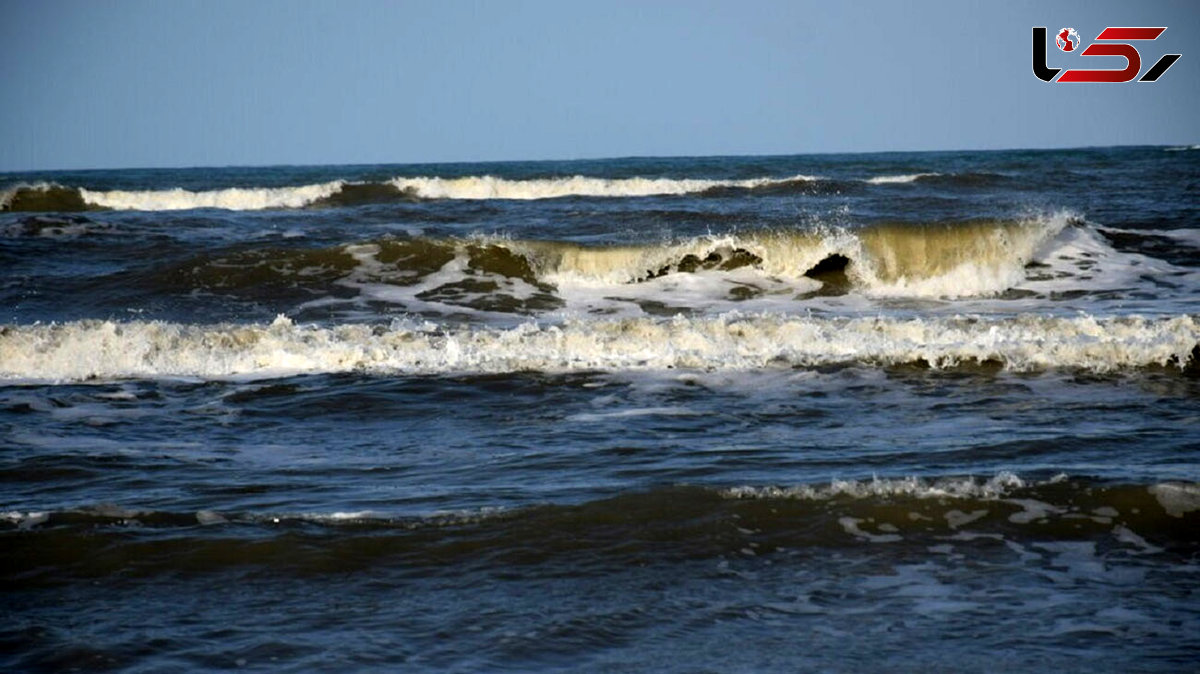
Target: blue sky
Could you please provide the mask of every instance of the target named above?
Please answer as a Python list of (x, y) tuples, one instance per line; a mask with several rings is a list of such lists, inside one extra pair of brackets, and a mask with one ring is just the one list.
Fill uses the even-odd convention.
[[(1192, 2), (720, 2), (534, 2), (274, 1), (0, 0), (0, 170), (228, 165), (386, 163), (671, 155), (764, 154), (1142, 144), (1200, 143), (1200, 3)], [(1087, 44), (1106, 26), (1169, 26), (1154, 43), (1139, 43), (1144, 71), (1164, 52), (1184, 54), (1157, 84), (1046, 84), (1031, 74), (1031, 26), (1075, 27)], [(1050, 66), (1120, 68), (1122, 59), (1064, 54), (1050, 46)]]

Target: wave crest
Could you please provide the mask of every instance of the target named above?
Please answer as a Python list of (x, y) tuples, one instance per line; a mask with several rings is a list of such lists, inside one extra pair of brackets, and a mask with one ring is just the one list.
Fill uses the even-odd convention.
[(198, 192), (181, 189), (138, 191), (94, 191), (80, 188), (78, 193), (88, 205), (117, 210), (161, 211), (207, 208), (234, 210), (257, 210), (277, 208), (299, 208), (322, 199), (327, 199), (341, 190), (346, 183), (341, 180), (297, 187), (263, 188), (233, 188)]
[(810, 176), (732, 180), (629, 177), (608, 179), (577, 175), (557, 178), (509, 179), (485, 175), (454, 178), (430, 177), (400, 177), (380, 183), (337, 180), (309, 185), (277, 187), (235, 187), (215, 190), (195, 191), (178, 188), (159, 190), (93, 190), (46, 183), (13, 185), (0, 193), (0, 210), (41, 211), (74, 211), (94, 209), (161, 211), (198, 209), (253, 210), (299, 208), (316, 205), (341, 206), (400, 199), (531, 200), (570, 197), (635, 197), (714, 193), (726, 190), (783, 189), (817, 179)]
[[(215, 257), (201, 257), (156, 270), (145, 281), (152, 285), (259, 295), (295, 290), (302, 296), (365, 283), (410, 286), (436, 282), (505, 283), (518, 280), (538, 290), (562, 295), (599, 290), (653, 291), (655, 287), (689, 281), (737, 282), (751, 296), (769, 288), (801, 295), (857, 293), (884, 297), (963, 297), (996, 295), (1025, 281), (1026, 266), (1069, 222), (1067, 213), (1028, 221), (975, 221), (940, 224), (888, 224), (859, 229), (827, 229), (807, 231), (763, 231), (642, 244), (597, 246), (563, 241), (516, 240), (497, 237), (476, 237), (463, 239), (391, 238), (319, 249), (262, 249)], [(717, 284), (711, 289), (721, 296), (731, 289)]]
[(692, 194), (722, 196), (732, 191), (752, 190), (773, 193), (782, 191), (824, 189), (839, 191), (854, 189), (854, 184), (887, 185), (923, 182), (948, 186), (981, 186), (1004, 180), (1004, 176), (987, 173), (946, 174), (926, 172), (900, 175), (881, 175), (856, 181), (830, 180), (808, 175), (738, 179), (719, 179), (648, 177), (603, 178), (580, 175), (541, 178), (513, 179), (489, 175), (453, 177), (423, 176), (394, 178), (383, 182), (361, 182), (342, 180), (296, 186), (272, 187), (238, 187), (199, 191), (178, 188), (155, 190), (93, 190), (50, 183), (18, 184), (0, 191), (0, 210), (43, 211), (74, 211), (94, 209), (164, 211), (209, 208), (231, 210), (256, 210), (350, 205), (402, 199), (457, 200), (535, 200), (574, 197), (625, 198)]
[(399, 190), (425, 199), (498, 199), (527, 200), (557, 198), (575, 196), (598, 197), (630, 197), (691, 194), (726, 188), (741, 189), (753, 189), (815, 180), (813, 176), (798, 175), (785, 178), (760, 178), (736, 180), (652, 178), (639, 177), (621, 178), (598, 178), (579, 175), (557, 178), (515, 180), (486, 175), (455, 178), (428, 177), (398, 178), (391, 181)]
[(23, 183), (10, 186), (0, 190), (0, 211), (68, 212), (89, 210), (89, 206), (82, 197), (79, 190), (50, 182), (40, 182), (32, 184)]
[(895, 175), (881, 175), (866, 179), (867, 183), (875, 185), (888, 184), (900, 184), (911, 183), (924, 178), (943, 175), (935, 172), (920, 173)]
[(1024, 267), (1034, 257), (1039, 247), (1059, 233), (1073, 217), (1064, 212), (1047, 217), (1023, 221), (977, 221), (942, 224), (885, 224), (857, 230), (793, 231), (702, 237), (675, 244), (592, 247), (560, 242), (506, 242), (500, 243), (528, 258), (540, 277), (552, 283), (597, 282), (614, 284), (642, 281), (673, 272), (715, 268), (725, 270), (749, 265), (768, 275), (788, 279), (818, 276), (830, 263), (846, 274), (847, 282), (869, 294), (908, 296), (973, 296), (999, 293), (1024, 280)]
[(1188, 315), (1163, 318), (1059, 318), (1024, 315), (1003, 319), (968, 317), (914, 319), (793, 317), (728, 314), (710, 318), (630, 319), (611, 321), (569, 321), (560, 325), (528, 323), (515, 328), (453, 328), (396, 321), (389, 330), (367, 325), (345, 325), (329, 328), (297, 326), (282, 316), (272, 324), (199, 326), (154, 322), (85, 321), (61, 324), (6, 327), (0, 334), (0, 379), (26, 381), (75, 381), (162, 377), (265, 378), (302, 374), (348, 372), (419, 374), (702, 369), (737, 370), (853, 363), (887, 365), (916, 364), (938, 368), (993, 363), (1013, 371), (1076, 368), (1099, 372), (1156, 365), (1194, 366), (1200, 335), (1200, 323)]

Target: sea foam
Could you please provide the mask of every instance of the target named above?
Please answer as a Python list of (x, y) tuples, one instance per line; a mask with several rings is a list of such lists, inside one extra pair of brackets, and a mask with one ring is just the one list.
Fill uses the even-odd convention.
[(815, 180), (812, 176), (798, 175), (785, 178), (762, 178), (735, 180), (652, 178), (638, 177), (611, 179), (575, 175), (570, 177), (517, 180), (507, 179), (491, 176), (470, 176), (459, 178), (426, 177), (396, 178), (391, 182), (400, 190), (422, 198), (435, 199), (496, 199), (529, 200), (576, 196), (599, 197), (630, 197), (697, 193), (718, 188), (732, 188), (751, 189), (772, 185)]
[[(482, 199), (533, 200), (575, 196), (598, 197), (636, 197), (692, 194), (720, 188), (749, 189), (815, 180), (812, 176), (798, 175), (780, 178), (765, 177), (735, 180), (633, 177), (625, 178), (598, 178), (579, 175), (531, 179), (508, 179), (485, 175), (453, 178), (437, 177), (398, 177), (383, 183), (363, 183), (340, 180), (297, 186), (271, 187), (234, 187), (215, 190), (195, 191), (178, 188), (155, 190), (94, 190), (47, 183), (13, 185), (0, 190), (0, 210), (21, 206), (18, 210), (78, 210), (84, 208), (98, 208), (118, 210), (167, 211), (209, 208), (241, 211), (306, 207), (332, 198), (343, 192), (367, 192), (375, 194), (382, 190), (394, 190), (411, 198), (478, 200)], [(49, 198), (56, 200), (53, 205), (44, 203)], [(37, 204), (23, 204), (32, 200)]]
[(963, 317), (923, 318), (840, 318), (726, 314), (721, 316), (671, 319), (569, 320), (560, 324), (524, 323), (514, 328), (452, 327), (396, 320), (390, 328), (357, 324), (332, 327), (299, 326), (282, 316), (270, 325), (187, 325), (159, 322), (84, 321), (60, 324), (6, 327), (0, 335), (0, 379), (12, 382), (77, 381), (167, 377), (228, 378), (266, 378), (302, 374), (348, 372), (415, 374), (659, 370), (745, 370), (847, 363), (887, 365), (916, 363), (935, 368), (990, 362), (1019, 371), (1066, 367), (1102, 372), (1155, 365), (1185, 365), (1200, 343), (1200, 325), (1192, 316), (1099, 318), (1086, 315), (1066, 318), (1023, 315), (1007, 318)]
[(299, 208), (337, 193), (345, 184), (344, 180), (294, 187), (264, 188), (232, 188), (198, 192), (181, 189), (134, 191), (95, 191), (84, 189), (79, 190), (84, 201), (90, 205), (117, 210), (163, 211), (208, 208), (232, 210), (258, 210), (276, 208)]
[(926, 177), (932, 177), (941, 175), (940, 173), (932, 172), (926, 172), (922, 173), (893, 175), (881, 175), (866, 179), (865, 182), (876, 185), (885, 184), (904, 184), (913, 182)]

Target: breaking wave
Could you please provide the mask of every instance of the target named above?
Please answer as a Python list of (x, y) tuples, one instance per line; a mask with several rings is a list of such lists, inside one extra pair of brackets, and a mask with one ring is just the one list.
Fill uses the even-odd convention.
[(84, 321), (49, 325), (9, 326), (0, 331), (0, 378), (10, 381), (50, 382), (172, 377), (227, 378), (267, 378), (300, 374), (351, 372), (390, 374), (418, 374), (657, 370), (677, 369), (741, 370), (854, 363), (881, 365), (915, 364), (937, 368), (989, 364), (1020, 371), (1073, 367), (1098, 372), (1153, 366), (1195, 367), (1200, 325), (1193, 316), (1099, 318), (1086, 315), (1068, 318), (1021, 315), (1008, 318), (960, 317), (915, 319), (795, 317), (729, 314), (704, 318), (597, 320), (570, 320), (561, 324), (526, 323), (515, 328), (463, 328), (397, 320), (389, 327), (356, 324), (331, 327), (299, 326), (281, 315), (270, 325), (190, 325), (155, 322)]
[(299, 208), (330, 197), (340, 191), (345, 184), (342, 180), (296, 187), (266, 188), (234, 188), (196, 192), (177, 188), (172, 190), (150, 191), (93, 191), (81, 188), (79, 192), (84, 202), (92, 206), (117, 210), (161, 211), (206, 208), (234, 210), (257, 210), (283, 208)]
[(1071, 218), (1065, 213), (1027, 221), (977, 221), (942, 224), (884, 224), (856, 230), (840, 229), (751, 233), (697, 238), (676, 244), (589, 247), (565, 243), (509, 242), (502, 245), (525, 256), (541, 278), (554, 283), (581, 279), (611, 283), (628, 283), (650, 279), (674, 272), (707, 269), (727, 270), (750, 266), (770, 276), (792, 279), (808, 276), (837, 285), (841, 282), (870, 293), (910, 296), (971, 296), (1001, 292), (1024, 279), (1024, 268), (1043, 243), (1057, 235)]
[(655, 178), (597, 178), (578, 175), (558, 178), (509, 179), (486, 175), (455, 178), (429, 177), (401, 177), (377, 184), (336, 180), (317, 184), (271, 188), (259, 187), (237, 187), (215, 190), (195, 191), (178, 188), (162, 190), (94, 190), (64, 186), (52, 183), (19, 184), (0, 191), (0, 210), (23, 211), (75, 211), (97, 209), (155, 211), (199, 209), (254, 210), (300, 208), (310, 206), (340, 206), (401, 199), (450, 199), (473, 200), (487, 199), (530, 200), (569, 197), (637, 197), (694, 194), (725, 190), (750, 190), (762, 188), (783, 188), (805, 184), (817, 179), (809, 176), (731, 180)]
[(207, 256), (160, 269), (136, 283), (143, 286), (239, 292), (270, 293), (273, 289), (322, 293), (335, 284), (385, 283), (394, 286), (417, 286), (426, 280), (469, 281), (480, 289), (516, 279), (544, 292), (577, 288), (607, 288), (651, 282), (661, 278), (701, 272), (739, 272), (751, 285), (782, 283), (799, 293), (843, 294), (852, 291), (870, 295), (959, 297), (995, 295), (1025, 280), (1025, 266), (1072, 221), (1068, 213), (1022, 221), (985, 220), (939, 224), (888, 224), (856, 229), (766, 231), (696, 237), (679, 241), (624, 245), (587, 245), (562, 241), (534, 241), (487, 237), (461, 239), (391, 238), (319, 249), (261, 249), (215, 257)]
[(886, 175), (876, 176), (865, 180), (865, 182), (876, 185), (885, 184), (901, 184), (914, 182), (923, 178), (937, 176), (942, 174), (929, 172), (931, 173), (900, 174), (902, 175)]
[(258, 210), (351, 205), (402, 200), (536, 200), (575, 197), (621, 198), (684, 195), (724, 196), (730, 192), (761, 191), (771, 192), (823, 189), (834, 191), (853, 190), (855, 185), (893, 185), (919, 182), (948, 187), (978, 187), (1008, 180), (1004, 175), (978, 172), (954, 173), (921, 172), (909, 174), (876, 176), (859, 180), (833, 180), (807, 175), (737, 179), (665, 178), (640, 177), (604, 178), (576, 175), (559, 177), (512, 179), (489, 175), (456, 177), (397, 177), (380, 183), (339, 180), (299, 186), (271, 187), (237, 187), (199, 191), (178, 188), (157, 190), (95, 190), (52, 183), (18, 184), (0, 190), (0, 211), (77, 211), (102, 209), (119, 210), (162, 211), (197, 209)]
[(0, 189), (0, 211), (70, 212), (87, 210), (97, 207), (86, 204), (79, 189), (64, 186), (54, 183), (41, 182), (33, 184), (19, 184)]
[(471, 176), (460, 178), (421, 177), (413, 178), (397, 178), (391, 182), (400, 190), (421, 198), (434, 199), (503, 199), (526, 200), (556, 198), (572, 196), (601, 197), (626, 197), (693, 194), (718, 189), (749, 189), (809, 182), (817, 178), (800, 175), (785, 178), (761, 178), (736, 180), (648, 178), (640, 177), (608, 179), (576, 175), (571, 177), (522, 180), (513, 180), (490, 176)]

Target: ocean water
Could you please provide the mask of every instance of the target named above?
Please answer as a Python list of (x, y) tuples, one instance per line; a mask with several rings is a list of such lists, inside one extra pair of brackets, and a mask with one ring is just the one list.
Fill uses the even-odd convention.
[(779, 671), (1193, 671), (1200, 662), (1200, 151), (1187, 146), (1020, 151), (637, 159), (482, 164), (111, 170), (0, 175), (0, 667), (7, 671)]

